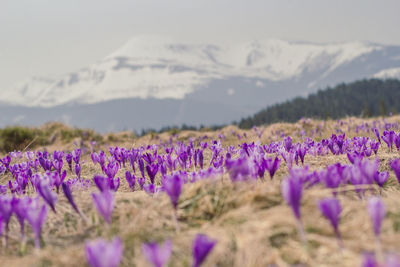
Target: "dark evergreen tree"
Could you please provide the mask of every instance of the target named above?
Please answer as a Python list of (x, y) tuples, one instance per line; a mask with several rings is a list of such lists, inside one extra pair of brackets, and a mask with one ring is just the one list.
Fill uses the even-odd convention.
[(321, 90), (306, 97), (298, 97), (292, 100), (279, 104), (272, 105), (250, 117), (241, 120), (238, 125), (242, 128), (249, 128), (263, 124), (269, 124), (277, 122), (295, 122), (304, 117), (323, 119), (331, 118), (336, 119), (348, 116), (372, 116), (387, 115), (388, 109), (394, 114), (400, 110), (400, 81), (395, 79), (380, 80), (378, 79), (370, 79), (353, 82), (348, 84), (342, 83), (333, 88), (328, 87), (326, 90)]

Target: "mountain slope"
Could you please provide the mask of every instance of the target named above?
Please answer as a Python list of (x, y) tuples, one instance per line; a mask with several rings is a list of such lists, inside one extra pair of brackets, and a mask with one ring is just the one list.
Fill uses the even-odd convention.
[[(307, 87), (311, 89), (327, 85), (319, 82), (337, 70), (353, 62), (357, 59), (385, 50), (385, 46), (357, 42), (325, 45), (302, 43), (291, 43), (279, 40), (270, 40), (237, 44), (225, 47), (214, 45), (183, 44), (159, 37), (139, 37), (131, 40), (124, 46), (98, 62), (88, 67), (66, 75), (50, 83), (43, 84), (40, 79), (36, 78), (1, 95), (2, 99), (7, 102), (27, 106), (40, 106), (47, 107), (76, 102), (87, 104), (123, 98), (167, 98), (182, 99), (186, 96), (201, 89), (216, 80), (224, 80), (231, 77), (255, 78), (275, 82), (299, 80), (308, 75), (316, 76), (307, 78)], [(257, 84), (260, 88), (264, 87), (264, 82), (260, 80)], [(34, 100), (31, 95), (37, 96)]]
[[(101, 103), (119, 100), (125, 100), (147, 108), (146, 112), (136, 113), (136, 107), (126, 106), (125, 113), (135, 116), (135, 126), (123, 121), (113, 122), (117, 129), (140, 129), (149, 124), (154, 128), (174, 124), (182, 124), (229, 123), (233, 120), (250, 115), (267, 106), (298, 96), (305, 96), (327, 86), (380, 75), (386, 77), (393, 75), (395, 69), (400, 67), (400, 47), (358, 42), (327, 44), (317, 44), (276, 40), (255, 41), (224, 46), (213, 44), (189, 44), (158, 36), (134, 38), (119, 49), (88, 67), (54, 79), (36, 77), (5, 91), (0, 93), (0, 100), (4, 107), (29, 107), (35, 109), (43, 109), (40, 120), (62, 120), (62, 117), (54, 117), (50, 111), (63, 109), (63, 117), (72, 116), (78, 108), (93, 105), (101, 110)], [(85, 125), (103, 131), (111, 127), (100, 126), (94, 118)], [(173, 109), (174, 114), (155, 113), (164, 109), (169, 110), (170, 103), (176, 103), (180, 109)], [(209, 115), (204, 109), (209, 109), (224, 115), (222, 120), (220, 115)], [(163, 124), (151, 122), (154, 115), (158, 115)], [(11, 118), (6, 121), (18, 121), (17, 115), (5, 113)], [(70, 123), (82, 126), (79, 116)], [(190, 103), (203, 103), (195, 106), (199, 109), (194, 110)], [(191, 114), (195, 120), (179, 114)], [(158, 107), (145, 105), (149, 103), (157, 103)]]

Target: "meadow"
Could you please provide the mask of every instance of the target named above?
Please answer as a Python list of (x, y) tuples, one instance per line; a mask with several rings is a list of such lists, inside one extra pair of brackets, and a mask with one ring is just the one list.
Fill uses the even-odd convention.
[(0, 207), (2, 242), (0, 246), (0, 261), (2, 266), (304, 266), (400, 266), (400, 154), (400, 116), (365, 119), (352, 117), (339, 120), (319, 121), (305, 118), (295, 123), (279, 123), (244, 131), (232, 125), (216, 131), (204, 129), (200, 131), (172, 131), (159, 134), (152, 133), (139, 137), (129, 132), (102, 135), (89, 131), (73, 129), (57, 124), (49, 124), (37, 129), (25, 129), (18, 143), (8, 147), (10, 140), (0, 144), (3, 150), (18, 149), (11, 152), (2, 152), (0, 166)]

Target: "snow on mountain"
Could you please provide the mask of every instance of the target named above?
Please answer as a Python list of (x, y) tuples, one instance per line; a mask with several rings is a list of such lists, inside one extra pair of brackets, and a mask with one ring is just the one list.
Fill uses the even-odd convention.
[[(0, 99), (8, 103), (26, 106), (50, 107), (73, 103), (90, 104), (119, 99), (133, 98), (146, 99), (154, 98), (159, 99), (184, 99), (189, 95), (199, 93), (204, 88), (216, 81), (224, 81), (231, 78), (256, 79), (257, 86), (263, 90), (268, 90), (267, 82), (282, 82), (307, 78), (306, 84), (313, 89), (327, 86), (320, 81), (344, 66), (349, 64), (362, 57), (383, 50), (384, 46), (373, 44), (357, 42), (330, 44), (315, 44), (274, 40), (256, 41), (225, 46), (213, 44), (189, 44), (158, 36), (152, 37), (137, 37), (132, 39), (119, 49), (88, 67), (65, 75), (58, 79), (34, 78), (16, 86), (5, 92), (0, 92)], [(233, 95), (234, 88), (226, 88), (227, 95)]]
[(2, 92), (0, 99), (4, 102), (7, 102), (17, 104), (24, 104), (33, 102), (44, 93), (45, 93), (47, 88), (50, 88), (53, 84), (57, 82), (57, 79), (45, 77), (36, 77), (36, 76), (21, 82), (17, 83), (13, 89)]
[(396, 79), (400, 79), (400, 67), (398, 68), (393, 68), (385, 69), (379, 72), (374, 75), (375, 78), (385, 79), (392, 78)]
[(289, 79), (298, 76), (308, 67), (310, 72), (319, 68), (323, 65), (329, 65), (329, 71), (333, 70), (339, 66), (373, 50), (379, 50), (380, 46), (366, 44), (358, 42), (335, 44), (325, 44), (327, 45), (304, 43), (292, 43), (280, 40), (268, 40), (263, 42), (254, 42), (241, 44), (226, 48), (217, 56), (221, 61), (227, 63), (232, 66), (237, 70), (237, 74), (244, 73), (249, 76), (255, 77), (266, 78), (272, 80), (280, 80)]

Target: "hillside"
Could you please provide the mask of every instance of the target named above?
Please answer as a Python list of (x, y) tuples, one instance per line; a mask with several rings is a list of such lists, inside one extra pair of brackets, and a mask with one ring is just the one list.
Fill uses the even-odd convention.
[(238, 125), (242, 128), (249, 128), (256, 125), (269, 124), (277, 122), (294, 122), (303, 117), (319, 118), (320, 119), (329, 118), (336, 119), (348, 116), (362, 116), (366, 117), (373, 116), (384, 116), (389, 114), (389, 112), (396, 113), (400, 112), (400, 102), (396, 100), (400, 99), (400, 81), (393, 79), (382, 80), (374, 79), (353, 82), (347, 84), (343, 83), (333, 88), (328, 88), (309, 95), (308, 97), (299, 97), (283, 103), (273, 105), (257, 113), (253, 116), (241, 120)]
[[(124, 133), (107, 136), (54, 124), (31, 130), (42, 132), (47, 141), (33, 146), (37, 154), (11, 152), (8, 159), (2, 153), (0, 166), (1, 204), (7, 205), (9, 199), (31, 200), (33, 204), (26, 207), (25, 236), (21, 238), (19, 221), (14, 210), (2, 238), (8, 237), (8, 248), (5, 242), (0, 243), (0, 260), (4, 266), (86, 266), (85, 246), (99, 238), (107, 242), (116, 237), (122, 241), (121, 253), (111, 253), (110, 247), (103, 248), (94, 256), (106, 262), (112, 257), (123, 266), (151, 266), (142, 248), (145, 243), (171, 241), (172, 249), (166, 258), (169, 266), (192, 266), (192, 242), (199, 232), (217, 242), (201, 266), (241, 266), (360, 266), (367, 254), (380, 262), (399, 262), (400, 214), (400, 187), (390, 163), (399, 155), (394, 146), (391, 152), (384, 142), (376, 150), (377, 155), (369, 149), (378, 142), (372, 128), (376, 127), (382, 134), (384, 129), (394, 130), (399, 135), (400, 117), (395, 116), (385, 119), (369, 119), (351, 118), (339, 121), (302, 120), (294, 124), (284, 123), (268, 125), (265, 129), (243, 130), (231, 125), (218, 131), (201, 132), (189, 131), (137, 137)], [(281, 186), (288, 179), (301, 179), (302, 192), (300, 196), (301, 226), (297, 222)], [(320, 200), (334, 197), (341, 204), (338, 238), (330, 223), (318, 207)], [(379, 197), (384, 206), (379, 242), (374, 235), (374, 229), (366, 206), (372, 196)], [(166, 189), (166, 181), (172, 179), (170, 166), (182, 183), (176, 214)], [(109, 223), (92, 196), (104, 194), (100, 191), (109, 192), (112, 197)], [(65, 183), (69, 185), (76, 209), (52, 181), (59, 170), (66, 173)], [(47, 211), (42, 221), (39, 242), (35, 243), (35, 233), (31, 230), (32, 215), (39, 207)], [(268, 170), (259, 174), (259, 161), (280, 158), (276, 174), (271, 178)], [(93, 182), (95, 174), (107, 176), (119, 184), (116, 189)], [(385, 179), (381, 182), (365, 182), (363, 170), (374, 171)], [(140, 173), (141, 161), (148, 167), (161, 166), (153, 182), (150, 176), (151, 171)], [(306, 147), (304, 164), (287, 155), (298, 155), (298, 145)], [(360, 153), (360, 161), (350, 162), (347, 153)], [(126, 171), (134, 173), (136, 178), (132, 185), (125, 179)], [(204, 151), (204, 167), (196, 161), (199, 150)], [(332, 136), (335, 131), (345, 133), (344, 141), (340, 143), (340, 137)], [(335, 186), (327, 182), (330, 176), (341, 182)], [(94, 160), (101, 155), (105, 156), (105, 163)], [(302, 240), (299, 229), (304, 229), (306, 239)], [(44, 173), (47, 168), (54, 175), (50, 178)], [(288, 135), (293, 139), (293, 145), (289, 146), (287, 140)], [(157, 189), (155, 194), (149, 189), (152, 184)], [(65, 163), (56, 171), (59, 162)], [(165, 175), (163, 166), (169, 166)], [(116, 172), (109, 173), (117, 165)], [(5, 136), (3, 128), (0, 139)], [(46, 167), (46, 161), (53, 164)], [(28, 140), (35, 135), (27, 135)], [(27, 178), (26, 184), (20, 181)], [(69, 162), (68, 155), (73, 155)]]

